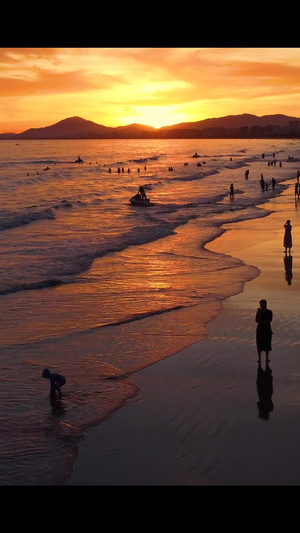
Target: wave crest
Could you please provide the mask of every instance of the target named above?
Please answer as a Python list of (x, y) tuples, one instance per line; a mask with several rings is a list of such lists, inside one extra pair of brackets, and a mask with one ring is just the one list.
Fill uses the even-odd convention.
[(42, 210), (33, 210), (28, 212), (16, 213), (2, 213), (0, 223), (0, 231), (2, 231), (24, 225), (29, 224), (36, 221), (46, 219), (54, 219), (55, 216), (51, 208), (47, 208)]

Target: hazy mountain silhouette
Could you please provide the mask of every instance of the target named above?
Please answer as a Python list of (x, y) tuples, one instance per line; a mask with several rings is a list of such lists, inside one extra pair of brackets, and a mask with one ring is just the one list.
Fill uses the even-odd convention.
[(294, 117), (290, 117), (282, 114), (266, 115), (260, 117), (252, 114), (243, 114), (239, 115), (230, 115), (218, 118), (211, 118), (195, 122), (182, 123), (171, 126), (164, 127), (163, 129), (168, 129), (191, 128), (195, 129), (214, 128), (235, 128), (260, 126), (263, 127), (270, 125), (277, 125), (281, 127), (289, 127), (289, 121), (300, 120)]
[(300, 119), (280, 114), (258, 116), (250, 114), (242, 114), (240, 115), (230, 115), (218, 118), (212, 118), (194, 122), (186, 122), (158, 128), (140, 124), (131, 124), (126, 126), (108, 127), (76, 116), (67, 118), (52, 125), (40, 128), (31, 128), (19, 134), (12, 133), (0, 134), (0, 139), (75, 139), (106, 138), (195, 138), (237, 136), (237, 137), (250, 135), (261, 136), (288, 134), (295, 128), (295, 134), (299, 135), (300, 131), (299, 125)]
[(40, 128), (31, 128), (19, 134), (10, 133), (0, 135), (0, 138), (4, 139), (5, 137), (20, 139), (68, 139), (101, 138), (125, 138), (137, 135), (144, 131), (148, 132), (156, 129), (154, 127), (137, 124), (133, 124), (125, 126), (113, 127), (107, 127), (88, 120), (75, 116), (73, 117), (67, 118), (52, 125)]
[(24, 139), (37, 139), (82, 138), (94, 137), (95, 135), (104, 136), (114, 129), (101, 125), (99, 125), (91, 121), (80, 118), (81, 117), (73, 116), (75, 117), (68, 118), (49, 126), (41, 128), (31, 128), (19, 134), (18, 137)]

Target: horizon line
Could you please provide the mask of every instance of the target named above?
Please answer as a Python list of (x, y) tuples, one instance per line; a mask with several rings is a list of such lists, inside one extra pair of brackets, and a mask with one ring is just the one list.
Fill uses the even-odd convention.
[(71, 116), (61, 119), (54, 123), (46, 126), (29, 127), (19, 132), (11, 131), (6, 131), (0, 132), (0, 135), (19, 135), (26, 132), (30, 130), (38, 129), (42, 129), (53, 126), (67, 120), (74, 118), (78, 118), (87, 122), (91, 122), (96, 125), (104, 127), (109, 129), (124, 128), (136, 125), (139, 126), (144, 126), (156, 131), (166, 128), (172, 127), (181, 124), (194, 124), (199, 122), (203, 122), (207, 120), (219, 119), (224, 118), (242, 116), (247, 115), (255, 117), (260, 118), (277, 115), (295, 119), (300, 120), (300, 117), (291, 116), (283, 113), (277, 113), (258, 115), (251, 113), (243, 113), (224, 115), (217, 117), (210, 117), (193, 121), (183, 121), (178, 123), (170, 124), (158, 127), (147, 124), (135, 122), (124, 125), (114, 126), (107, 126), (94, 121), (90, 119), (86, 119), (78, 115)]

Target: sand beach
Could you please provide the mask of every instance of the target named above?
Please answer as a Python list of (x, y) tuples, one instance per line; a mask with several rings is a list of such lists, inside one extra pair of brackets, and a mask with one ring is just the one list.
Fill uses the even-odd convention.
[[(134, 378), (140, 393), (101, 424), (89, 430), (80, 443), (79, 457), (66, 486), (92, 486), (203, 485), (298, 485), (300, 481), (300, 463), (298, 456), (300, 441), (299, 419), (300, 415), (300, 363), (299, 346), (300, 316), (299, 311), (300, 277), (300, 223), (298, 202), (294, 201), (293, 191), (294, 179), (289, 188), (278, 198), (261, 207), (273, 211), (266, 217), (228, 225), (226, 232), (207, 246), (210, 250), (240, 258), (247, 264), (257, 267), (260, 272), (256, 278), (245, 284), (243, 292), (224, 301), (222, 310), (207, 326), (207, 337), (172, 356), (135, 374)], [(265, 298), (273, 312), (273, 337), (270, 367), (273, 381), (271, 390), (257, 390), (257, 356), (255, 340), (255, 314), (261, 298)], [(289, 218), (292, 224), (293, 246), (291, 254), (292, 274), (285, 275), (287, 265), (283, 248), (284, 223)], [(265, 353), (262, 357), (262, 369), (265, 370)], [(265, 402), (262, 395), (268, 396)]]

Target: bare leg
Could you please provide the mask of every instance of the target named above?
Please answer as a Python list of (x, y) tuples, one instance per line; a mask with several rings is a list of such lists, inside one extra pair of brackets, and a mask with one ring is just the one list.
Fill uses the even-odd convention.
[(62, 396), (61, 390), (60, 386), (56, 384), (55, 389), (56, 390), (57, 390), (59, 398), (63, 397)]

